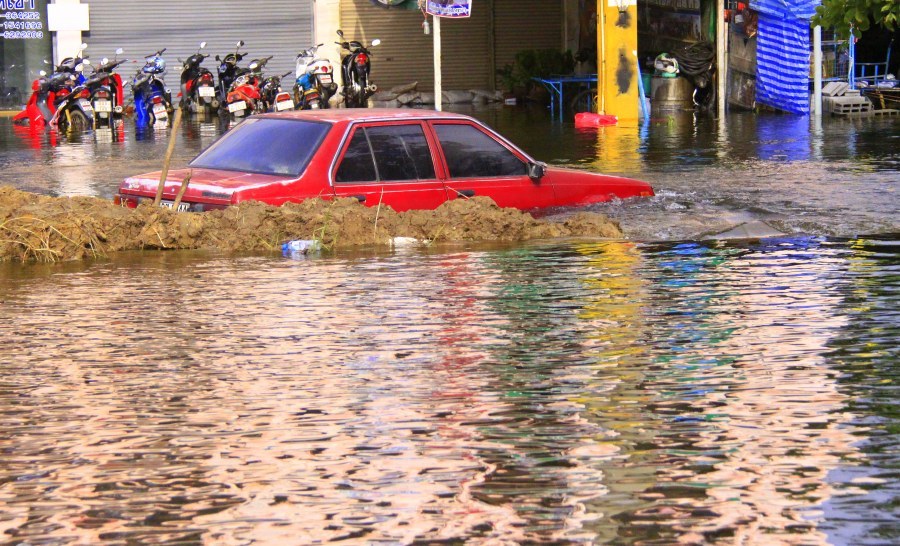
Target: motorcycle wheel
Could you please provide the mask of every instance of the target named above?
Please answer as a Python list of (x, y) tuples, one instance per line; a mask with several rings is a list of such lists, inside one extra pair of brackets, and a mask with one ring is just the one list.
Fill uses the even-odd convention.
[(84, 132), (93, 127), (91, 122), (89, 122), (85, 114), (80, 110), (74, 109), (69, 112), (67, 126), (64, 130), (76, 133)]

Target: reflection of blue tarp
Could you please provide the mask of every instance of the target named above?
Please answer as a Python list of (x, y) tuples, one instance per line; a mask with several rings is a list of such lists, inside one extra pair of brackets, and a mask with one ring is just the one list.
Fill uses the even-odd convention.
[(759, 12), (757, 43), (757, 76), (756, 85), (757, 101), (788, 112), (802, 114), (809, 114), (809, 20), (814, 13), (818, 0), (757, 0), (750, 3), (751, 7)]

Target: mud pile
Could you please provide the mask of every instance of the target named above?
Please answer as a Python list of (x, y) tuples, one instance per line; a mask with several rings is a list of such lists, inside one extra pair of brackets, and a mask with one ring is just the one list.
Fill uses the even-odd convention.
[(324, 200), (317, 199), (276, 207), (250, 201), (227, 209), (198, 213), (177, 213), (169, 209), (143, 205), (135, 209), (123, 208), (108, 200), (88, 197), (49, 197), (24, 192), (8, 187), (0, 187), (0, 261), (56, 261), (103, 257), (115, 251), (212, 248), (227, 251), (279, 251), (283, 242), (296, 239), (317, 240), (324, 249), (390, 244), (396, 236), (436, 242), (465, 241), (516, 241), (577, 236), (619, 238), (623, 235), (618, 225), (601, 214), (581, 212), (559, 222), (539, 219), (515, 209), (498, 207), (491, 199), (483, 197), (449, 201), (435, 210), (398, 212), (386, 207), (366, 207), (354, 199)]

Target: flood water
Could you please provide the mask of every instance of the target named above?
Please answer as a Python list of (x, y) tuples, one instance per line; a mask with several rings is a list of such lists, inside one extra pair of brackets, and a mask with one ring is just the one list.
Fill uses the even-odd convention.
[[(472, 112), (541, 160), (639, 177), (653, 182), (656, 198), (594, 207), (622, 222), (625, 241), (537, 241), (516, 245), (452, 245), (419, 249), (335, 251), (304, 257), (186, 252), (122, 253), (107, 260), (49, 265), (0, 264), (0, 544), (598, 544), (784, 544), (889, 545), (900, 541), (900, 414), (897, 407), (900, 353), (900, 119), (825, 120), (820, 129), (791, 116), (732, 115), (724, 127), (708, 119), (661, 119), (648, 126), (581, 131), (552, 121), (543, 110), (488, 108)], [(44, 194), (112, 196), (122, 176), (160, 168), (167, 131), (86, 136), (75, 142), (17, 130), (0, 117), (3, 183)], [(215, 123), (185, 123), (173, 163), (186, 162), (222, 131)], [(718, 239), (712, 235), (744, 224), (773, 231), (762, 239)]]

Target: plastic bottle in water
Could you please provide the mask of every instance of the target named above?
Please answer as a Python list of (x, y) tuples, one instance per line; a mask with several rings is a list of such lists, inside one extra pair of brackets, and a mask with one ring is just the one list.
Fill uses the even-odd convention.
[(313, 251), (319, 250), (321, 244), (316, 240), (294, 240), (283, 243), (282, 248), (283, 254), (294, 254), (292, 253), (306, 254)]

